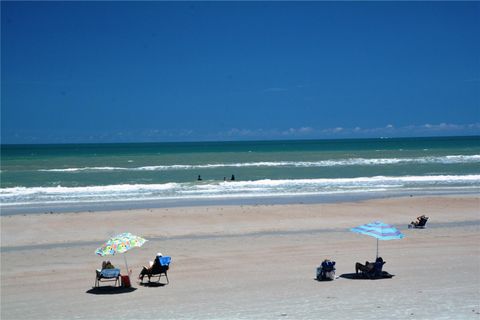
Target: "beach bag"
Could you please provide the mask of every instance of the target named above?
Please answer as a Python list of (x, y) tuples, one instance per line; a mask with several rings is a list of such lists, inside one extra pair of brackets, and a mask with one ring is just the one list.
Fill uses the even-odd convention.
[(334, 280), (335, 278), (335, 261), (333, 261), (326, 259), (321, 264), (316, 270), (316, 279), (319, 280)]
[(130, 288), (131, 286), (130, 279), (128, 275), (122, 275), (121, 278), (121, 286), (125, 288)]
[(325, 279), (334, 280), (335, 278), (335, 271), (329, 271), (325, 272)]

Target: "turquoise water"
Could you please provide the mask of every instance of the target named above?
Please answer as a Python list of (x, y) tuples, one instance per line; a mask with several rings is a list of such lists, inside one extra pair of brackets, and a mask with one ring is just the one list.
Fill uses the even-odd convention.
[[(239, 198), (371, 193), (388, 191), (407, 192), (418, 190), (439, 191), (477, 191), (480, 186), (480, 137), (450, 137), (443, 138), (371, 139), (286, 141), (166, 143), (105, 144), (37, 145), (2, 145), (0, 200), (3, 208), (17, 206), (80, 203), (161, 200), (225, 199)], [(236, 181), (229, 181), (233, 174)], [(196, 180), (200, 174), (202, 181)]]

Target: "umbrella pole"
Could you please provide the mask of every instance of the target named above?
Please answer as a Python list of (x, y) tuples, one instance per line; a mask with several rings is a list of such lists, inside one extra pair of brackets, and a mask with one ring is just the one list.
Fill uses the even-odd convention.
[(125, 252), (124, 257), (125, 263), (127, 275), (128, 275), (128, 276), (130, 282), (130, 275), (129, 271), (126, 257), (126, 253)]

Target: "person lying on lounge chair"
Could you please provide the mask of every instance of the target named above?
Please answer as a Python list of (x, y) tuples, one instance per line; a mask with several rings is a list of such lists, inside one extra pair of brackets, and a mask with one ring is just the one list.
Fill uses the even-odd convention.
[(155, 257), (154, 261), (150, 261), (149, 266), (150, 267), (143, 266), (138, 278), (142, 281), (144, 276), (152, 273), (152, 270), (154, 270), (159, 267), (159, 258), (162, 257), (162, 253), (157, 253), (156, 257)]
[(411, 221), (411, 225), (415, 227), (420, 226), (424, 227), (428, 219), (429, 218), (424, 215), (422, 215), (418, 217), (417, 216), (416, 221)]
[(355, 271), (357, 275), (359, 272), (360, 271), (364, 273), (368, 273), (372, 271), (374, 267), (374, 263), (366, 261), (365, 264), (360, 264), (362, 263), (357, 262), (355, 266)]
[(381, 257), (378, 257), (375, 262), (370, 262), (366, 261), (365, 265), (362, 264), (357, 262), (355, 266), (356, 275), (357, 274), (358, 274), (360, 270), (362, 273), (371, 274), (380, 273), (382, 269), (383, 265), (385, 263)]

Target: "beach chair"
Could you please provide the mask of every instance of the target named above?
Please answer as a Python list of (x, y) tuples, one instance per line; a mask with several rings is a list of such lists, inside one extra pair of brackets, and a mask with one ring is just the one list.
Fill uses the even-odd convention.
[(115, 285), (116, 287), (118, 282), (119, 284), (120, 273), (120, 269), (97, 269), (96, 272), (95, 283), (95, 287), (99, 287), (101, 281), (102, 282), (106, 282), (115, 281), (114, 287)]
[(383, 265), (386, 263), (380, 258), (380, 261), (378, 258), (377, 260), (374, 264), (373, 270), (371, 271), (370, 275), (374, 277), (380, 277), (382, 274)]
[(316, 279), (319, 281), (330, 280), (334, 280), (335, 278), (335, 267), (334, 267), (336, 262), (326, 259), (321, 264), (317, 269), (316, 274)]
[[(145, 274), (148, 278), (148, 282), (151, 282), (151, 278), (153, 278), (158, 277), (157, 283), (158, 282), (160, 282), (161, 276), (165, 276), (168, 285), (169, 281), (167, 273), (169, 269), (169, 265), (171, 261), (171, 257), (167, 256), (162, 256), (160, 257), (156, 257), (156, 260), (153, 264), (151, 268), (147, 270)], [(142, 276), (141, 283), (143, 283), (144, 276), (143, 278)]]
[(426, 227), (425, 226), (429, 218), (424, 215), (423, 215), (419, 217), (418, 216), (417, 221), (412, 221), (409, 225), (408, 227), (411, 228), (418, 228), (422, 229)]

